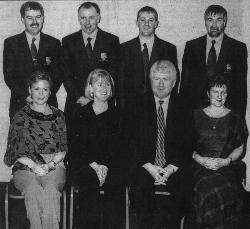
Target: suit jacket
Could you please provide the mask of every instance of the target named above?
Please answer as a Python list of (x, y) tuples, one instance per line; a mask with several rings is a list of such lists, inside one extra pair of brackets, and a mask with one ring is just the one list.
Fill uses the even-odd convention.
[[(138, 37), (126, 42), (121, 45), (121, 64), (119, 76), (119, 91), (120, 103), (122, 107), (125, 107), (127, 102), (128, 103), (133, 100), (135, 97), (144, 93), (145, 80), (143, 60), (140, 42), (139, 37)], [(156, 35), (153, 46), (148, 69), (149, 74), (150, 67), (156, 62), (154, 61), (165, 59), (170, 61), (174, 63), (178, 73), (177, 55), (177, 51), (175, 46), (170, 43), (160, 39)], [(177, 74), (177, 80), (175, 90), (173, 90), (177, 92), (179, 81), (179, 74)], [(148, 87), (147, 90), (150, 90), (149, 86), (150, 84), (149, 80), (146, 82)]]
[(64, 72), (64, 86), (67, 92), (67, 95), (65, 109), (66, 115), (72, 116), (72, 111), (76, 105), (76, 102), (79, 97), (84, 96), (85, 84), (88, 76), (91, 71), (97, 68), (101, 68), (107, 70), (113, 77), (116, 82), (117, 63), (119, 48), (119, 38), (116, 36), (101, 30), (99, 27), (93, 50), (92, 58), (90, 59), (88, 58), (81, 30), (77, 32), (67, 36), (62, 39), (63, 60)]
[[(230, 81), (230, 89), (228, 92), (227, 105), (238, 113), (243, 117), (245, 117), (247, 98), (247, 49), (245, 44), (229, 37), (225, 33), (224, 35), (216, 66), (216, 74), (222, 74)], [(203, 36), (187, 42), (185, 48), (182, 63), (182, 77), (180, 91), (182, 97), (187, 98), (190, 105), (193, 109), (208, 106), (208, 98), (206, 93), (206, 89), (208, 80), (206, 69), (206, 45), (207, 37)]]
[(25, 105), (26, 101), (25, 100), (29, 94), (27, 82), (32, 72), (37, 69), (44, 69), (50, 72), (52, 77), (53, 82), (53, 86), (51, 89), (51, 95), (48, 103), (54, 106), (58, 106), (57, 105), (56, 93), (60, 87), (62, 80), (60, 79), (61, 75), (60, 66), (60, 41), (57, 39), (43, 33), (40, 34), (40, 40), (38, 54), (38, 62), (37, 66), (34, 66), (25, 32), (21, 32), (23, 33), (7, 38), (4, 42), (3, 61), (3, 67), (4, 79), (7, 85), (11, 91), (11, 95), (9, 112), (9, 116), (12, 117), (14, 116), (15, 112)]
[[(130, 113), (130, 132), (129, 136), (133, 141), (136, 157), (136, 165), (139, 166), (149, 162), (154, 164), (156, 151), (157, 131), (157, 111), (154, 97), (152, 93), (148, 91), (148, 93), (136, 99), (135, 104)], [(165, 153), (166, 165), (171, 164), (179, 167), (186, 163), (183, 163), (190, 158), (192, 144), (190, 132), (192, 123), (190, 122), (192, 114), (186, 112), (186, 108), (180, 102), (178, 96), (175, 94), (171, 94), (168, 107), (167, 113), (165, 135)]]

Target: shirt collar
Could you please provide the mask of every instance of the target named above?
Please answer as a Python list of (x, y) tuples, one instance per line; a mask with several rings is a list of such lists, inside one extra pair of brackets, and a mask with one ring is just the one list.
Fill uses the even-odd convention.
[(211, 41), (214, 40), (216, 41), (216, 44), (218, 44), (222, 42), (224, 35), (224, 33), (222, 33), (222, 34), (215, 38), (210, 37), (207, 33), (207, 39), (209, 42), (213, 42)]
[(160, 100), (164, 101), (164, 104), (168, 104), (169, 102), (169, 100), (170, 96), (168, 96), (164, 98), (159, 98), (155, 96), (154, 97), (156, 104), (160, 104), (159, 103)]
[(34, 38), (36, 39), (36, 43), (39, 44), (40, 40), (40, 32), (35, 36), (33, 36), (29, 33), (25, 31), (26, 37), (28, 41), (29, 45), (31, 45), (33, 37)]
[(150, 44), (152, 46), (154, 42), (155, 36), (149, 37), (151, 38), (146, 38), (142, 36), (139, 35), (139, 38), (141, 46), (143, 46), (144, 43), (146, 43), (148, 47)]
[(82, 30), (82, 33), (84, 40), (87, 40), (88, 37), (89, 39), (89, 37), (95, 40), (97, 35), (98, 29), (98, 27), (94, 32), (90, 34), (90, 35), (86, 33)]

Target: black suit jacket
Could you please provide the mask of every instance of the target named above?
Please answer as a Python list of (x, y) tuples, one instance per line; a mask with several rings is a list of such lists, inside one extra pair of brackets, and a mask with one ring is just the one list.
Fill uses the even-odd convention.
[[(243, 117), (245, 117), (247, 98), (247, 49), (245, 44), (229, 37), (224, 34), (220, 52), (216, 67), (216, 74), (222, 74), (229, 79), (230, 85), (230, 89), (228, 93), (227, 103), (229, 107), (238, 113)], [(206, 92), (206, 88), (208, 80), (206, 69), (206, 45), (207, 37), (203, 36), (187, 42), (185, 48), (182, 63), (182, 77), (180, 89), (180, 92), (183, 98), (187, 98), (190, 105), (193, 109), (206, 106), (208, 105), (208, 98)]]
[(37, 69), (44, 69), (50, 72), (52, 77), (53, 82), (53, 86), (51, 89), (51, 95), (49, 101), (50, 105), (57, 106), (56, 92), (58, 91), (62, 82), (61, 78), (60, 63), (60, 41), (57, 39), (43, 33), (40, 34), (40, 40), (38, 54), (38, 63), (36, 67), (34, 66), (25, 32), (21, 32), (23, 33), (8, 38), (4, 41), (3, 62), (3, 67), (4, 79), (7, 85), (11, 91), (11, 95), (9, 113), (10, 117), (14, 116), (15, 112), (25, 105), (26, 101), (25, 100), (29, 94), (27, 82), (32, 72)]
[[(147, 92), (149, 93), (137, 98), (130, 113), (130, 131), (129, 136), (132, 140), (136, 155), (136, 166), (141, 166), (144, 164), (149, 162), (154, 164), (155, 159), (157, 135), (157, 114), (155, 100), (151, 92)], [(191, 130), (190, 125), (192, 125), (191, 121), (191, 113), (188, 113), (176, 94), (171, 94), (167, 112), (165, 136), (165, 151), (166, 165), (171, 164), (181, 168), (190, 157), (192, 142), (190, 137)]]
[[(126, 107), (126, 103), (130, 103), (135, 97), (144, 93), (145, 80), (144, 73), (144, 69), (143, 60), (140, 42), (139, 37), (138, 37), (126, 42), (121, 45), (121, 65), (119, 75), (119, 91), (120, 103), (122, 107)], [(150, 67), (156, 62), (154, 61), (165, 59), (170, 61), (174, 63), (178, 73), (177, 52), (176, 47), (170, 43), (160, 39), (156, 35), (155, 38), (150, 59), (148, 71), (149, 74)], [(177, 92), (179, 81), (179, 74), (177, 74), (177, 79), (176, 86), (174, 90)], [(147, 83), (148, 86), (148, 90), (150, 90), (150, 84), (149, 79)]]
[[(85, 84), (88, 76), (91, 71), (97, 68), (101, 68), (107, 70), (113, 77), (116, 82), (117, 62), (119, 53), (119, 38), (116, 36), (101, 30), (99, 27), (93, 50), (93, 54), (91, 59), (88, 58), (81, 30), (77, 32), (67, 36), (62, 39), (63, 60), (64, 72), (64, 86), (67, 92), (67, 95), (65, 109), (66, 115), (72, 116), (72, 111), (76, 105), (76, 102), (79, 97), (84, 96)], [(103, 58), (104, 55), (108, 58)]]

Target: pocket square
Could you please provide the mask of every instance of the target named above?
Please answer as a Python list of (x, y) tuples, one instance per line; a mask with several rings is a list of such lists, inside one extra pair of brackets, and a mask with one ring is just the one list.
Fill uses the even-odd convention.
[(52, 58), (50, 57), (45, 57), (45, 65), (50, 65), (52, 62)]
[(232, 73), (232, 66), (230, 64), (226, 64), (224, 73)]

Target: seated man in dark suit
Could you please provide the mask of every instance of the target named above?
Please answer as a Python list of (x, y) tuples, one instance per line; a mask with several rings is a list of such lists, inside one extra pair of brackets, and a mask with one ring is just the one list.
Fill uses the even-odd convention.
[(61, 78), (60, 61), (60, 41), (57, 39), (41, 32), (44, 21), (44, 11), (42, 5), (37, 2), (27, 2), (22, 5), (20, 10), (22, 23), (24, 24), (25, 28), (24, 32), (8, 38), (4, 41), (3, 62), (3, 66), (4, 80), (11, 91), (11, 95), (9, 113), (10, 118), (14, 117), (15, 112), (24, 106), (28, 102), (32, 101), (29, 95), (27, 82), (32, 72), (38, 69), (41, 69), (49, 71), (52, 77), (53, 85), (50, 98), (48, 102), (49, 104), (57, 107), (57, 101), (56, 94), (62, 82)]
[[(126, 107), (135, 97), (144, 93), (150, 90), (150, 85), (148, 76), (149, 74), (149, 70), (153, 63), (158, 60), (165, 59), (171, 61), (175, 66), (178, 73), (177, 53), (176, 46), (168, 42), (158, 38), (155, 34), (157, 28), (159, 23), (157, 11), (153, 8), (148, 6), (145, 6), (138, 11), (136, 24), (138, 28), (139, 32), (138, 36), (135, 38), (126, 42), (121, 45), (121, 65), (119, 75), (119, 102), (122, 107)], [(176, 82), (175, 86), (174, 91), (177, 92), (179, 81), (179, 74), (177, 74)]]
[[(135, 203), (135, 208), (138, 221), (138, 227), (143, 229), (152, 228), (153, 222), (154, 190), (156, 185), (161, 185), (163, 189), (171, 193), (170, 197), (171, 207), (169, 206), (167, 210), (172, 214), (171, 225), (160, 225), (173, 229), (178, 228), (180, 220), (180, 210), (184, 200), (183, 191), (188, 187), (187, 183), (183, 177), (184, 173), (184, 159), (187, 158), (188, 151), (188, 130), (188, 113), (185, 113), (182, 105), (178, 102), (178, 98), (176, 94), (172, 92), (176, 82), (176, 76), (177, 72), (173, 63), (166, 60), (161, 60), (155, 62), (152, 66), (150, 72), (150, 78), (152, 91), (150, 91), (141, 97), (138, 97), (135, 104), (132, 109), (131, 122), (131, 128), (132, 132), (131, 136), (134, 140), (134, 145), (136, 153), (136, 165), (132, 172), (131, 185)], [(157, 225), (158, 221), (153, 223)], [(187, 155), (182, 155), (183, 152)]]

